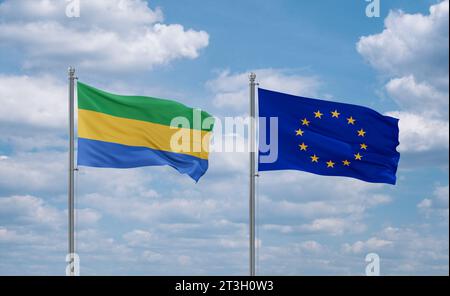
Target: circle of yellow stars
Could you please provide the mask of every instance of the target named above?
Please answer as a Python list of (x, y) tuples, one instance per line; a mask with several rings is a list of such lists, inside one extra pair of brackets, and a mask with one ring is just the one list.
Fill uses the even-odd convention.
[[(369, 149), (368, 145), (363, 141), (367, 134), (367, 133), (362, 127), (356, 131), (358, 138), (361, 138), (360, 148), (361, 152), (357, 152), (353, 157), (352, 162), (348, 159), (337, 161), (329, 160), (325, 162), (327, 168), (334, 169), (337, 165), (341, 165), (344, 167), (350, 167), (353, 161), (362, 161), (364, 157), (363, 153)], [(301, 127), (295, 131), (297, 137), (303, 137), (305, 133), (305, 129), (310, 126), (311, 122), (307, 117), (301, 120), (300, 119)], [(356, 126), (357, 120), (353, 116), (345, 117), (345, 118), (349, 126)], [(309, 157), (312, 163), (319, 164), (321, 159), (319, 155), (314, 154)], [(335, 111), (330, 111), (331, 118), (340, 119), (342, 114), (337, 110), (333, 110)], [(315, 111), (317, 112), (313, 112), (314, 119), (321, 119), (326, 115), (319, 110)], [(309, 151), (309, 145), (303, 142), (297, 146), (299, 146), (300, 151), (307, 152)]]

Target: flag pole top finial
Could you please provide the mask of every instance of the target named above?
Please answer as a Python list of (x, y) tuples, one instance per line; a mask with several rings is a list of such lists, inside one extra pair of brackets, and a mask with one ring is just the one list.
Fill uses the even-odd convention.
[(75, 74), (75, 68), (71, 66), (68, 68), (68, 72), (69, 76), (73, 77)]
[(255, 82), (256, 76), (256, 74), (252, 72), (252, 73), (249, 74), (249, 78), (251, 82)]

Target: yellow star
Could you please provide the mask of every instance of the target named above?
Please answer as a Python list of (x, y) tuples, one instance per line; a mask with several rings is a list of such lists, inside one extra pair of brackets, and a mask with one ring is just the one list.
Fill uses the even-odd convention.
[(306, 118), (302, 120), (302, 125), (304, 125), (309, 126), (309, 122), (310, 123)]
[(354, 125), (356, 121), (352, 116), (349, 118), (347, 118), (348, 124), (350, 124)]
[(364, 137), (366, 133), (367, 132), (362, 129), (358, 131), (358, 136), (363, 137)]
[(303, 130), (299, 129), (297, 130), (296, 131), (296, 136), (303, 136), (304, 132)]
[(302, 145), (299, 145), (301, 151), (306, 151), (308, 147), (309, 146), (304, 143), (300, 144)]
[(347, 160), (344, 160), (343, 163), (344, 166), (350, 166), (351, 162)]
[(334, 168), (335, 163), (334, 162), (330, 160), (331, 161), (329, 161), (326, 163), (328, 168)]
[(318, 163), (319, 157), (314, 154), (314, 155), (310, 157), (312, 160), (312, 162)]
[(362, 155), (359, 153), (358, 153), (353, 156), (355, 156), (355, 160), (362, 160)]
[(364, 143), (360, 144), (362, 150), (367, 150), (368, 146)]
[(317, 112), (314, 112), (315, 116), (315, 118), (317, 118), (321, 119), (323, 115), (320, 111), (319, 109)]
[(336, 110), (332, 112), (331, 113), (333, 118), (339, 118), (340, 113)]

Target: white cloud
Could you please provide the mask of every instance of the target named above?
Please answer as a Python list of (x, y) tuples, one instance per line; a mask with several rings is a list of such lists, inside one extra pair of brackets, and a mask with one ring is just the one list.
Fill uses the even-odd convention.
[(374, 207), (376, 206), (388, 204), (392, 202), (392, 198), (388, 195), (382, 194), (371, 194), (371, 195), (364, 199), (367, 206), (368, 207)]
[(101, 213), (95, 210), (89, 208), (85, 208), (83, 209), (77, 209), (75, 210), (75, 214), (77, 226), (82, 226), (91, 225), (96, 223), (100, 220), (102, 216)]
[(446, 186), (439, 186), (435, 189), (434, 193), (435, 201), (436, 199), (436, 204), (441, 207), (448, 208), (449, 206), (449, 187), (448, 185)]
[(295, 227), (291, 225), (284, 225), (268, 224), (264, 224), (266, 225), (262, 225), (262, 229), (272, 231), (277, 231), (284, 234), (288, 234), (293, 232), (295, 231)]
[[(360, 240), (353, 243), (346, 243), (342, 245), (342, 250), (347, 256), (343, 258), (346, 258), (348, 263), (355, 259), (360, 263), (366, 253), (375, 252), (380, 256), (382, 262), (381, 271), (383, 275), (389, 275), (402, 274), (407, 275), (428, 273), (429, 274), (448, 274), (448, 230), (446, 235), (437, 235), (433, 232), (437, 225), (414, 225), (413, 228), (404, 227), (400, 228), (388, 226), (384, 228), (366, 241)], [(446, 226), (447, 231), (449, 226)]]
[(358, 221), (352, 221), (352, 219), (336, 218), (318, 218), (320, 219), (315, 219), (309, 223), (300, 225), (288, 225), (266, 224), (261, 226), (263, 230), (279, 232), (283, 234), (302, 233), (322, 234), (326, 234), (335, 236), (338, 235), (342, 235), (345, 233), (360, 233), (366, 231), (366, 225)]
[(323, 251), (324, 247), (319, 243), (315, 241), (312, 240), (303, 242), (300, 244), (300, 248), (307, 251), (318, 252)]
[[(56, 149), (60, 151), (67, 148), (68, 119), (68, 102), (67, 85), (50, 76), (0, 75), (0, 109), (0, 144), (11, 148), (15, 155), (11, 155), (7, 161), (13, 167), (1, 167), (0, 171), (13, 171), (19, 157), (23, 159), (25, 155), (17, 155), (26, 152), (35, 152), (47, 149)], [(22, 172), (16, 170), (13, 174), (19, 174), (25, 172), (32, 174), (34, 165), (38, 160), (44, 169), (50, 165), (29, 154), (28, 164), (23, 164), (32, 170), (28, 171), (24, 168)], [(45, 176), (51, 174), (51, 171), (43, 172), (42, 177), (45, 182)], [(46, 155), (41, 155), (48, 160), (53, 160)], [(7, 180), (12, 176), (5, 176)], [(8, 187), (15, 184), (11, 183)], [(35, 178), (37, 182), (41, 181)]]
[(161, 9), (152, 10), (144, 0), (100, 0), (82, 1), (80, 18), (72, 19), (65, 17), (65, 2), (56, 0), (46, 0), (16, 1), (8, 0), (0, 4), (0, 18), (6, 20), (0, 24), (0, 37), (3, 44), (8, 44), (19, 47), (25, 54), (24, 67), (48, 67), (70, 62), (77, 67), (107, 71), (132, 71), (150, 69), (154, 66), (168, 63), (176, 59), (183, 58), (196, 59), (199, 55), (199, 51), (207, 46), (209, 42), (209, 36), (205, 31), (185, 30), (181, 24), (167, 24), (159, 23), (163, 20)]
[[(134, 262), (136, 259), (132, 249), (116, 240), (106, 235), (101, 231), (94, 228), (82, 229), (84, 230), (77, 231), (76, 235), (78, 254), (79, 252), (81, 258), (90, 259), (94, 262), (108, 261), (112, 259), (123, 262)], [(83, 266), (90, 265), (86, 261)]]
[(227, 238), (229, 239), (222, 238), (219, 240), (219, 244), (223, 247), (229, 249), (237, 249), (235, 248), (242, 249), (246, 249), (244, 248), (248, 247), (248, 240), (243, 237), (238, 237), (240, 238)]
[[(392, 274), (400, 273), (415, 274), (422, 270), (427, 269), (434, 274), (448, 274), (448, 263), (449, 257), (448, 240), (448, 236), (436, 236), (430, 233), (433, 229), (424, 229), (422, 233), (410, 228), (403, 228), (387, 227), (379, 233), (380, 238), (394, 242), (390, 253), (386, 253), (385, 257), (381, 254), (383, 262), (390, 270)], [(394, 250), (401, 250), (401, 252), (397, 252)], [(434, 228), (436, 226), (430, 226)]]
[[(163, 15), (160, 7), (153, 10), (149, 8), (146, 2), (138, 0), (110, 0), (106, 1), (100, 0), (81, 0), (80, 4), (81, 17), (89, 19), (93, 23), (81, 23), (77, 25), (88, 27), (91, 25), (100, 26), (108, 26), (112, 28), (127, 28), (135, 26), (137, 24), (151, 24), (156, 22), (163, 21)], [(20, 20), (49, 19), (56, 19), (61, 21), (67, 19), (66, 13), (67, 1), (41, 0), (24, 0), (20, 1), (4, 1), (0, 7), (0, 12), (5, 19), (10, 20)]]
[(435, 216), (443, 219), (448, 225), (449, 213), (449, 186), (448, 185), (444, 186), (436, 186), (433, 192), (432, 197), (423, 199), (420, 203), (417, 204), (417, 208), (428, 217)]
[(142, 256), (145, 260), (145, 261), (153, 263), (158, 262), (160, 262), (163, 258), (164, 257), (160, 254), (159, 253), (148, 250), (144, 250), (146, 251), (143, 251)]
[(33, 77), (25, 76), (8, 76), (0, 75), (0, 103), (2, 107), (0, 110), (0, 123), (5, 124), (21, 125), (30, 126), (38, 128), (64, 128), (67, 124), (67, 113), (68, 108), (67, 97), (67, 86), (48, 76)]
[(431, 207), (433, 203), (431, 199), (425, 198), (427, 199), (424, 199), (418, 204), (417, 205), (418, 208), (422, 210), (423, 209), (427, 209), (431, 208)]
[[(149, 174), (149, 170), (153, 170), (164, 169), (155, 167), (151, 168), (146, 167), (142, 168), (129, 169), (125, 170), (121, 169), (104, 169), (84, 167), (79, 167), (77, 175), (79, 184), (84, 184), (79, 189), (80, 202), (82, 202), (82, 196), (93, 193), (101, 192), (103, 194), (110, 197), (117, 197), (132, 196), (142, 201), (149, 200), (153, 200), (159, 196), (159, 194), (152, 186), (153, 174)], [(111, 185), (111, 180), (115, 181)]]
[(66, 177), (65, 172), (67, 161), (67, 154), (59, 152), (34, 152), (15, 155), (11, 156), (6, 159), (1, 161), (0, 170), (0, 186), (3, 190), (8, 191), (19, 192), (23, 194), (30, 192), (62, 193), (66, 191)]
[[(61, 228), (64, 224), (67, 211), (58, 209), (49, 202), (41, 198), (28, 195), (13, 195), (15, 196), (4, 197), (0, 197), (0, 211), (2, 224), (7, 225), (11, 224), (12, 226), (25, 225), (32, 227), (36, 227), (45, 226), (56, 229)], [(101, 218), (101, 214), (95, 210), (88, 208), (77, 208), (75, 215), (77, 227), (85, 227), (97, 223)]]
[(240, 73), (232, 73), (229, 71), (223, 71), (214, 79), (207, 82), (207, 86), (215, 95), (213, 102), (215, 106), (220, 108), (225, 107), (240, 111), (245, 111), (248, 104), (248, 76), (251, 71), (257, 74), (257, 81), (265, 88), (277, 91), (285, 92), (297, 95), (308, 96), (316, 96), (320, 83), (316, 77), (309, 77), (292, 74), (287, 71), (279, 69), (256, 69), (256, 70)]
[(0, 226), (0, 243), (12, 243), (16, 244), (31, 243), (36, 243), (38, 239), (39, 238), (34, 235), (29, 233), (18, 233), (17, 231), (8, 229), (8, 228)]
[(353, 244), (344, 244), (343, 247), (344, 252), (351, 253), (360, 254), (363, 252), (367, 252), (365, 253), (371, 252), (378, 251), (387, 247), (391, 246), (393, 244), (391, 241), (375, 238), (377, 237), (373, 237), (365, 241), (358, 241)]
[(388, 113), (400, 119), (401, 144), (399, 149), (404, 152), (418, 152), (448, 149), (449, 133), (448, 113), (449, 99), (449, 31), (448, 27), (449, 19), (449, 1), (445, 0), (430, 7), (429, 15), (417, 14), (409, 14), (402, 11), (391, 11), (385, 21), (385, 30), (381, 33), (362, 37), (357, 44), (357, 50), (371, 65), (389, 79), (386, 85), (386, 90), (389, 95), (400, 106), (401, 110)]
[(198, 220), (203, 217), (210, 216), (219, 211), (219, 202), (215, 199), (179, 198), (169, 199), (147, 200), (140, 198), (131, 198), (124, 199), (119, 197), (100, 195), (102, 194), (89, 194), (82, 197), (82, 202), (103, 210), (108, 213), (120, 218), (147, 222), (152, 221), (181, 221)]
[(409, 110), (418, 113), (426, 114), (430, 118), (447, 118), (448, 123), (448, 105), (449, 101), (448, 92), (439, 90), (435, 87), (427, 82), (428, 81), (417, 82), (413, 75), (409, 75), (401, 78), (396, 78), (389, 81), (386, 86), (387, 92), (399, 105), (404, 110)]
[[(210, 154), (210, 160), (209, 158), (211, 168), (220, 167), (222, 171), (213, 172), (216, 174), (225, 174), (232, 173), (245, 172), (247, 168), (248, 159), (249, 159), (248, 153), (232, 152), (220, 153), (214, 153), (214, 152)], [(240, 143), (243, 143), (243, 140), (238, 135), (235, 137), (237, 145), (240, 145)]]
[(366, 58), (372, 66), (382, 71), (394, 76), (407, 76), (411, 73), (420, 73), (419, 77), (424, 78), (429, 75), (436, 77), (440, 75), (446, 75), (448, 78), (448, 54), (449, 48), (448, 37), (449, 31), (448, 27), (449, 19), (449, 1), (445, 0), (436, 5), (430, 6), (430, 15), (414, 14), (408, 14), (402, 11), (391, 11), (385, 21), (385, 28), (382, 33), (368, 36), (361, 37), (357, 45), (358, 52)]
[(30, 224), (35, 226), (44, 225), (52, 227), (60, 227), (63, 220), (63, 214), (55, 208), (45, 203), (42, 199), (32, 196), (27, 195), (25, 196), (13, 196), (0, 198), (0, 213), (2, 217), (7, 217), (11, 218), (5, 223), (12, 223), (16, 221), (20, 223)]
[(362, 224), (355, 221), (349, 221), (348, 219), (332, 218), (322, 218), (320, 219), (314, 219), (311, 223), (299, 226), (301, 231), (317, 233), (327, 233), (333, 235), (341, 235), (345, 232), (355, 233), (362, 232), (366, 229), (366, 226)]
[(265, 235), (276, 233), (286, 234), (301, 233), (308, 235), (314, 235), (318, 234), (338, 236), (342, 235), (363, 233), (367, 228), (365, 219), (375, 207), (380, 207), (390, 203), (393, 198), (389, 195), (381, 193), (387, 186), (378, 184), (372, 184), (348, 178), (320, 177), (300, 172), (261, 172), (259, 179), (260, 185), (259, 190), (260, 194), (257, 199), (258, 205), (258, 215), (265, 220), (261, 229), (265, 230)]
[(131, 246), (145, 246), (149, 244), (153, 238), (153, 234), (149, 232), (144, 230), (139, 230), (137, 229), (130, 232), (128, 232), (123, 235), (123, 239)]
[[(340, 178), (319, 176), (297, 172), (261, 172), (259, 177), (261, 184), (261, 191), (265, 193), (261, 197), (261, 208), (267, 206), (267, 209), (275, 209), (285, 215), (301, 215), (307, 217), (324, 217), (335, 214), (347, 215), (351, 213), (363, 213), (366, 209), (391, 202), (391, 197), (377, 192), (386, 187), (385, 185), (368, 183), (349, 178)], [(282, 197), (279, 196), (278, 191), (279, 186), (283, 186), (284, 192)], [(278, 205), (271, 203), (275, 201)], [(292, 203), (297, 203), (297, 207)]]
[(397, 111), (393, 112), (389, 112), (386, 114), (400, 119), (399, 123), (400, 135), (400, 145), (398, 149), (400, 152), (409, 151), (415, 152), (428, 151), (434, 149), (449, 149), (449, 122), (437, 119), (424, 115), (408, 112)]

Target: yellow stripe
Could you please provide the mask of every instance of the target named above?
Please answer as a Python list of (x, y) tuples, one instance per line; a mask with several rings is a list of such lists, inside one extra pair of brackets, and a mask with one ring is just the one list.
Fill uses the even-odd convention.
[[(204, 159), (208, 159), (209, 141), (211, 132), (181, 128), (172, 128), (169, 126), (159, 124), (136, 120), (113, 116), (106, 114), (88, 110), (78, 109), (78, 136), (84, 138), (121, 144), (131, 146), (147, 147), (152, 149), (179, 153), (193, 156)], [(178, 143), (185, 145), (183, 150), (176, 146), (171, 147), (171, 140), (179, 139)], [(205, 143), (206, 152), (201, 145), (202, 139)], [(184, 142), (179, 138), (184, 135)]]

